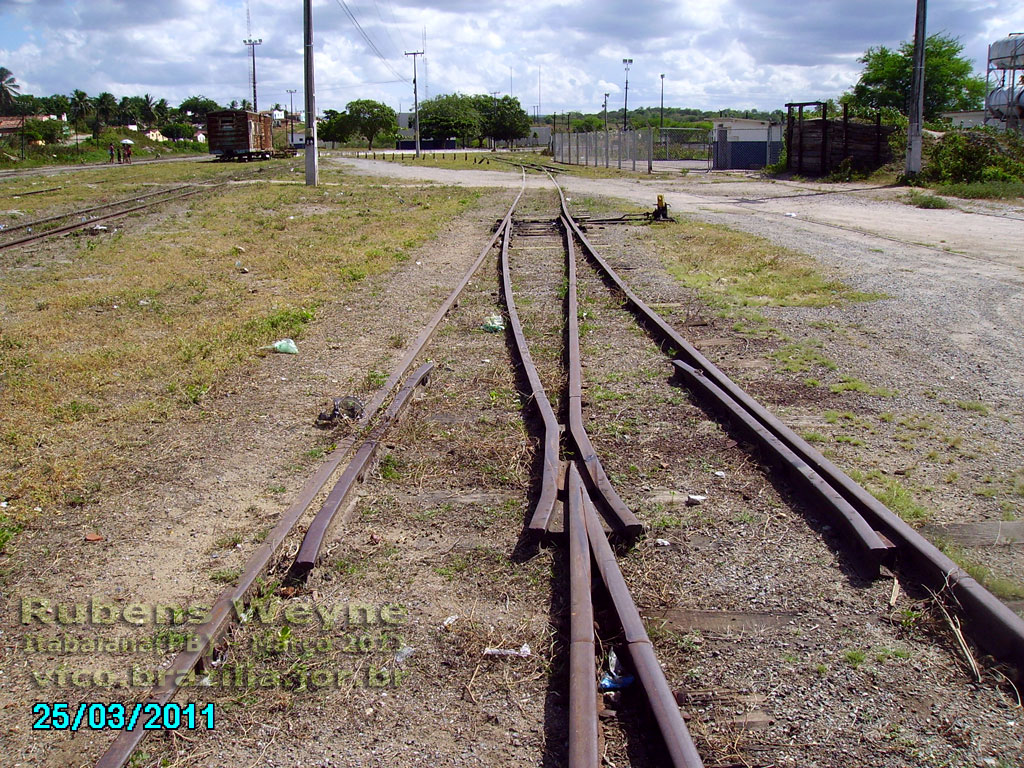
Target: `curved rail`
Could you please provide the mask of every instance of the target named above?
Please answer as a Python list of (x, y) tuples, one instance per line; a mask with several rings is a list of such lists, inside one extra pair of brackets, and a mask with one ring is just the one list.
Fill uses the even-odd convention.
[[(181, 652), (173, 659), (163, 683), (150, 692), (147, 703), (164, 704), (171, 700), (191, 670), (202, 664), (214, 645), (238, 617), (233, 607), (245, 601), (257, 580), (267, 567), (308, 507), (351, 451), (356, 439), (355, 433), (341, 442), (303, 486), (296, 500), (286, 509), (277, 525), (249, 558), (236, 586), (223, 591), (211, 609), (209, 621), (195, 629), (194, 635), (198, 641), (194, 649)], [(410, 346), (385, 383), (367, 405), (358, 424), (364, 428), (368, 426), (394, 387), (405, 375), (497, 241), (500, 233), (511, 219), (512, 214), (525, 189), (525, 171), (523, 185), (494, 235), (460, 281)], [(121, 731), (96, 764), (96, 768), (122, 768), (148, 733), (139, 723), (134, 729)]]
[[(877, 571), (877, 562), (890, 562), (894, 556), (901, 556), (922, 582), (938, 592), (950, 594), (968, 620), (964, 630), (982, 648), (993, 656), (1014, 666), (1019, 680), (1024, 678), (1024, 620), (915, 530), (783, 423), (730, 379), (633, 292), (589, 242), (570, 214), (560, 186), (558, 190), (563, 212), (573, 232), (599, 270), (625, 298), (625, 302), (652, 336), (668, 347), (672, 356), (683, 358), (677, 368), (718, 406), (732, 412), (734, 420), (758, 424), (792, 454), (776, 453), (778, 459), (806, 478), (808, 468), (833, 490), (825, 506), (856, 540), (856, 549), (872, 558), (867, 565)], [(841, 497), (845, 504), (836, 503), (834, 495)]]
[(569, 430), (578, 449), (579, 456), (593, 485), (613, 515), (619, 527), (628, 535), (638, 535), (643, 527), (629, 508), (622, 500), (610, 482), (584, 426), (582, 412), (582, 369), (580, 355), (576, 257), (572, 234), (568, 221), (564, 217), (560, 220), (565, 238), (568, 282), (566, 320), (567, 334)]
[(531, 399), (544, 424), (543, 462), (541, 492), (527, 527), (532, 533), (543, 534), (548, 528), (557, 497), (559, 469), (559, 424), (531, 356), (514, 300), (511, 281), (508, 253), (513, 227), (511, 220), (505, 222), (501, 250), (501, 278), (504, 304), (509, 317), (510, 327), (522, 365), (530, 386)]

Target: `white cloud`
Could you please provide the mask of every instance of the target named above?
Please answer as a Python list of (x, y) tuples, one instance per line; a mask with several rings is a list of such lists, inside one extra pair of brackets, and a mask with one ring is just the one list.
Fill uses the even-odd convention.
[[(540, 102), (545, 112), (569, 109), (599, 110), (605, 92), (611, 93), (610, 107), (621, 107), (624, 56), (635, 59), (630, 74), (630, 106), (656, 105), (660, 98), (660, 73), (665, 73), (665, 104), (709, 108), (777, 108), (787, 101), (834, 97), (854, 83), (860, 69), (857, 59), (870, 45), (896, 46), (912, 33), (914, 4), (877, 0), (819, 0), (794, 7), (789, 0), (470, 0), (345, 0), (388, 64), (381, 62), (354, 28), (337, 0), (314, 0), (318, 103), (321, 108), (341, 108), (353, 98), (372, 98), (405, 108), (412, 102), (412, 61), (402, 53), (420, 48), (425, 28), (427, 57), (420, 72), (421, 93), (508, 91), (511, 66), (514, 93), (528, 109), (538, 102), (537, 73), (542, 75)], [(245, 0), (0, 0), (0, 65), (12, 70), (26, 94), (46, 95), (81, 88), (93, 95), (105, 90), (120, 96), (147, 92), (175, 103), (199, 93), (223, 102), (249, 97), (249, 68)], [(256, 52), (260, 104), (287, 103), (287, 88), (302, 88), (302, 4), (251, 0), (252, 35), (264, 39)], [(933, 0), (929, 5), (929, 30), (959, 36), (979, 72), (983, 72), (987, 44), (1024, 26), (1024, 9), (1018, 4), (988, 0)]]

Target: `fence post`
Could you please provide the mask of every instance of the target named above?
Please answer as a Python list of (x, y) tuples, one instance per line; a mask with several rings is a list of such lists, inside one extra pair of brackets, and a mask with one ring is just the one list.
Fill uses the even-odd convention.
[(792, 165), (793, 145), (793, 122), (792, 105), (787, 105), (787, 122), (785, 142), (786, 160), (786, 171), (790, 170)]
[(634, 130), (632, 133), (631, 149), (632, 165), (632, 171), (636, 172), (636, 164), (638, 144), (638, 131)]
[(821, 168), (821, 176), (829, 174), (830, 164), (830, 153), (828, 149), (828, 137), (829, 133), (828, 108), (827, 102), (822, 102), (822, 137), (821, 158), (820, 162)]
[(653, 158), (654, 140), (653, 127), (649, 127), (648, 132), (648, 147), (647, 170), (648, 174), (653, 173)]
[(622, 168), (622, 146), (623, 132), (621, 128), (616, 130), (618, 134), (617, 151), (617, 155), (618, 169), (621, 170)]
[(605, 168), (608, 169), (610, 164), (610, 135), (606, 126), (605, 135)]
[(848, 103), (843, 103), (843, 159), (845, 160), (849, 158), (849, 141), (848, 128), (849, 124)]
[(803, 108), (802, 104), (798, 109), (798, 130), (799, 134), (798, 145), (798, 160), (797, 167), (798, 175), (803, 173)]

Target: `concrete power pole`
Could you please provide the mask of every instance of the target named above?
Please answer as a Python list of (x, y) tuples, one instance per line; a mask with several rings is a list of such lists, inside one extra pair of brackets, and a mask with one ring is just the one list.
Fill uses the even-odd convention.
[(319, 178), (317, 142), (316, 108), (315, 103), (312, 14), (312, 0), (304, 0), (304, 43), (306, 130), (305, 141), (305, 177), (307, 186), (318, 186)]
[(924, 106), (925, 54), (926, 30), (926, 0), (917, 0), (917, 5), (913, 63), (912, 88), (909, 112), (908, 141), (905, 170), (905, 174), (909, 179), (920, 174), (922, 167), (922, 126)]
[(416, 158), (420, 158), (421, 154), (421, 148), (420, 125), (418, 109), (418, 93), (416, 57), (424, 54), (424, 51), (405, 52), (405, 56), (412, 56), (414, 63), (414, 76), (413, 80), (414, 90), (414, 116), (415, 126), (414, 130), (415, 138), (415, 154)]

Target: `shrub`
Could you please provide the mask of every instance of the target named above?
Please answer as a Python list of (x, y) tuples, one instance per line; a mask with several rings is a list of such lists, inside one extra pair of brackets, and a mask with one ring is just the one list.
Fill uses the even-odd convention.
[(1024, 142), (1019, 135), (1011, 132), (1001, 132), (988, 128), (976, 128), (967, 130), (953, 130), (946, 133), (933, 148), (926, 173), (930, 179), (942, 183), (1007, 182), (1024, 180)]

